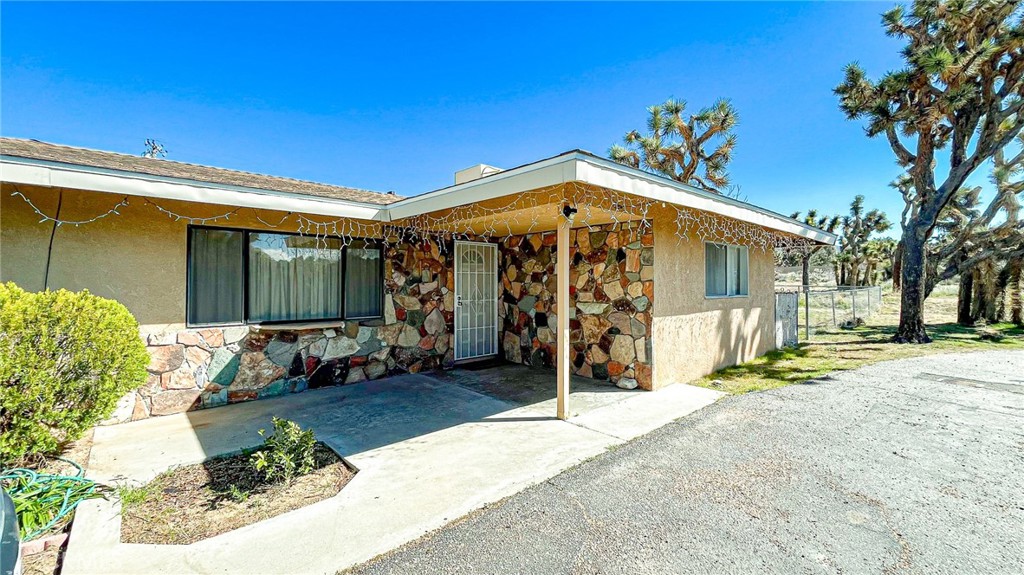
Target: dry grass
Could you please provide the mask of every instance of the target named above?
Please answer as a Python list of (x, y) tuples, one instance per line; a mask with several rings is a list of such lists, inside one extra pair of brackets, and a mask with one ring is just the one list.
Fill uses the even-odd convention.
[[(802, 341), (798, 347), (773, 351), (751, 362), (721, 370), (693, 384), (732, 393), (744, 393), (769, 389), (806, 381), (832, 372), (852, 369), (877, 362), (940, 353), (1009, 349), (1024, 349), (1024, 328), (1010, 324), (989, 325), (985, 329), (959, 326), (955, 323), (956, 307), (956, 286), (939, 286), (926, 302), (925, 316), (929, 323), (928, 331), (934, 342), (926, 345), (894, 344), (890, 340), (898, 324), (899, 294), (885, 294), (881, 311), (868, 320), (868, 325), (852, 330), (832, 330), (815, 333), (809, 342)], [(984, 340), (980, 337), (985, 331), (1002, 334), (1001, 341)]]
[(212, 459), (204, 463), (175, 468), (164, 473), (142, 487), (121, 487), (118, 492), (122, 502), (122, 543), (188, 544), (303, 507), (333, 496), (352, 478), (353, 474), (330, 448), (318, 443), (316, 449), (317, 466), (315, 470), (288, 483), (264, 483), (250, 467), (248, 453)]

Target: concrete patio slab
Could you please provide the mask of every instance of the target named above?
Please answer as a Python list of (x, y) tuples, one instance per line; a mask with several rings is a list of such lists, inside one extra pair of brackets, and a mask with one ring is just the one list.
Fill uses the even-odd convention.
[(519, 406), (431, 375), (404, 376), (347, 386), (310, 391), (299, 395), (97, 429), (88, 473), (99, 480), (144, 482), (171, 466), (197, 462), (259, 444), (258, 429), (267, 427), (273, 414), (308, 426), (361, 471), (336, 497), (188, 546), (121, 544), (119, 510), (116, 501), (92, 500), (79, 507), (64, 562), (64, 573), (332, 573), (375, 557), (471, 512), (545, 480), (651, 427), (660, 426), (718, 398), (714, 393), (683, 385), (652, 393), (606, 393), (620, 402), (600, 401), (569, 422), (558, 420), (538, 404)]

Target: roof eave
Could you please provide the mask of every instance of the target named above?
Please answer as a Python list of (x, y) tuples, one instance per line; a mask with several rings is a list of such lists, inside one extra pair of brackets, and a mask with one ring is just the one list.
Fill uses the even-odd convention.
[(407, 198), (388, 206), (390, 218), (395, 220), (549, 186), (576, 181), (733, 218), (804, 238), (823, 245), (834, 245), (837, 236), (774, 212), (748, 203), (705, 191), (580, 151), (571, 151), (543, 160), (508, 170), (476, 180)]
[(312, 196), (271, 190), (114, 170), (110, 169), (4, 155), (0, 155), (0, 180), (17, 184), (70, 188), (109, 193), (174, 200), (189, 201), (231, 206), (373, 220), (386, 219), (386, 206), (341, 199)]

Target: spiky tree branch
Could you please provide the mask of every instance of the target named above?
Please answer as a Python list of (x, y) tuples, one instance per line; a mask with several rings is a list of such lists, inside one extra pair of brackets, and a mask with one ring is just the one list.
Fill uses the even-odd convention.
[[(613, 145), (609, 151), (610, 158), (625, 165), (650, 171), (699, 188), (717, 193), (728, 193), (730, 182), (727, 169), (736, 144), (736, 137), (732, 132), (738, 122), (738, 117), (729, 100), (719, 100), (713, 105), (687, 117), (685, 115), (686, 101), (669, 99), (664, 104), (648, 107), (647, 135), (633, 129), (624, 136), (624, 145)], [(706, 148), (712, 145), (714, 149), (709, 153)]]

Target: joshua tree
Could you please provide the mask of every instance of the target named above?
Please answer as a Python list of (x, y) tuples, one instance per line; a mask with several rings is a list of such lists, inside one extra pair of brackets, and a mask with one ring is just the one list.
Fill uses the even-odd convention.
[[(877, 285), (879, 277), (884, 280), (891, 278), (891, 262), (897, 245), (896, 241), (890, 238), (868, 240), (864, 247), (864, 258), (865, 264), (864, 281), (864, 285)], [(885, 265), (890, 262), (889, 266)]]
[[(799, 220), (808, 225), (821, 229), (830, 233), (835, 233), (840, 221), (840, 216), (818, 216), (817, 210), (812, 209), (807, 211), (806, 215), (801, 219), (801, 212), (795, 212), (790, 216), (792, 219)], [(802, 268), (802, 285), (805, 290), (810, 286), (810, 275), (809, 271), (811, 258), (818, 249), (818, 247), (802, 249), (799, 255)]]
[(997, 151), (993, 159), (992, 181), (995, 187), (995, 193), (988, 204), (982, 210), (981, 188), (964, 189), (958, 192), (944, 210), (937, 227), (936, 237), (928, 244), (925, 296), (929, 295), (938, 282), (960, 276), (960, 288), (958, 300), (958, 322), (970, 325), (981, 317), (995, 322), (1004, 314), (998, 302), (1003, 300), (1007, 288), (1011, 289), (1011, 298), (1020, 296), (1013, 292), (1021, 261), (1024, 256), (1024, 223), (1020, 222), (1021, 196), (1024, 192), (1024, 178), (1017, 177), (1024, 172), (1024, 133), (1016, 138), (1021, 151), (1009, 158), (1004, 148)]
[[(913, 195), (904, 198), (912, 208), (902, 234), (900, 324), (893, 341), (921, 343), (930, 341), (924, 326), (925, 262), (927, 244), (943, 211), (971, 173), (1011, 141), (1024, 125), (1024, 26), (1020, 0), (915, 0), (909, 10), (899, 5), (882, 15), (887, 34), (904, 40), (905, 67), (873, 82), (856, 62), (846, 67), (844, 80), (835, 90), (848, 119), (867, 118), (867, 136), (885, 136), (899, 163), (906, 168), (913, 183)], [(937, 154), (948, 147), (948, 153)]]
[(841, 274), (842, 285), (856, 286), (866, 284), (866, 279), (862, 283), (860, 273), (862, 264), (866, 263), (866, 256), (864, 249), (873, 234), (883, 232), (889, 229), (891, 225), (884, 213), (876, 209), (865, 212), (863, 195), (857, 195), (851, 203), (849, 215), (841, 217), (842, 234), (840, 239), (841, 265), (845, 265), (849, 272)]
[(670, 99), (663, 104), (648, 107), (647, 135), (633, 129), (624, 136), (625, 146), (613, 145), (608, 154), (614, 161), (636, 168), (644, 169), (705, 190), (720, 193), (729, 193), (729, 178), (727, 170), (737, 138), (732, 131), (739, 121), (736, 112), (728, 100), (720, 99), (712, 106), (685, 117), (686, 101)]

